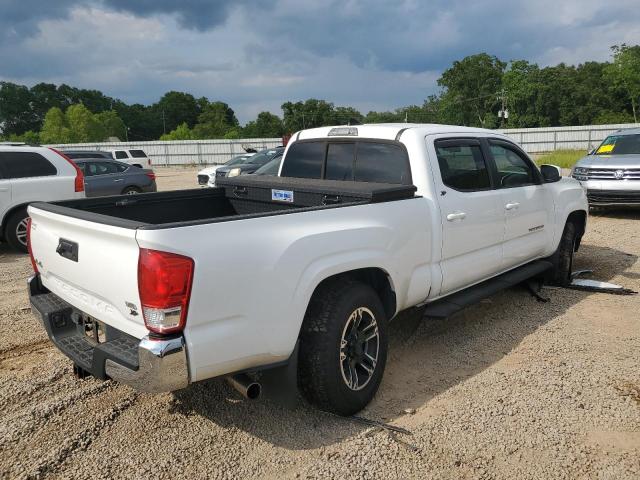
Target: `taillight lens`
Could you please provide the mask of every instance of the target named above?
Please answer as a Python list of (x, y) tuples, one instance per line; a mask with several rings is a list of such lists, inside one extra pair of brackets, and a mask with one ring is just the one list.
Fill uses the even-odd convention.
[(155, 173), (151, 172), (147, 172), (149, 173), (146, 173), (146, 177), (147, 175), (151, 180), (155, 180), (156, 178), (156, 177)]
[(35, 273), (39, 273), (35, 259), (32, 252), (31, 241), (31, 237), (32, 221), (30, 217), (28, 217), (27, 222), (27, 247), (31, 262), (33, 269)]
[(194, 268), (194, 262), (191, 258), (177, 254), (147, 249), (140, 249), (138, 268), (138, 286), (145, 325), (149, 331), (160, 334), (174, 333), (183, 330), (185, 325), (192, 284)]
[(76, 172), (75, 182), (74, 184), (75, 188), (75, 192), (84, 192), (84, 175), (81, 169), (67, 156), (62, 152), (54, 148), (49, 148), (62, 157), (66, 160), (75, 168)]

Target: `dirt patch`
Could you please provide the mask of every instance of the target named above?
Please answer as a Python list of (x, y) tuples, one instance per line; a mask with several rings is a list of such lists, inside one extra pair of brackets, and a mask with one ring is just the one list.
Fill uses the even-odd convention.
[[(566, 290), (545, 290), (552, 302), (540, 304), (521, 287), (505, 291), (444, 321), (424, 321), (411, 336), (402, 330), (394, 335), (388, 368), (380, 392), (362, 416), (407, 428), (413, 435), (402, 435), (319, 412), (302, 402), (290, 409), (266, 401), (244, 402), (221, 380), (206, 381), (174, 394), (141, 395), (122, 385), (72, 378), (70, 362), (47, 342), (42, 328), (29, 312), (25, 284), (31, 268), (27, 257), (0, 247), (0, 475), (4, 478), (283, 478), (640, 478), (640, 411), (637, 387), (640, 383), (640, 299)], [(616, 211), (592, 215), (575, 268), (593, 268), (596, 277), (640, 290), (640, 212)], [(156, 169), (161, 189), (197, 187), (195, 169)]]

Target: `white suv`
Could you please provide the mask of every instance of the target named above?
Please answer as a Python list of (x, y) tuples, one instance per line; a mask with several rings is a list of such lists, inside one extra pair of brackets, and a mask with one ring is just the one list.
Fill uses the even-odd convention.
[(144, 151), (140, 149), (113, 149), (109, 151), (115, 160), (125, 163), (142, 168), (152, 168), (152, 161)]
[(0, 145), (0, 239), (19, 251), (27, 252), (27, 230), (28, 220), (27, 207), (32, 201), (54, 201), (84, 197), (84, 178), (82, 173), (72, 161), (55, 150), (42, 147)]

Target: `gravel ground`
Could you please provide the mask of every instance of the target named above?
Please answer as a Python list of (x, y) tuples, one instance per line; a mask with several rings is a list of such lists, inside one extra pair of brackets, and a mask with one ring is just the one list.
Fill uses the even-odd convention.
[[(540, 304), (521, 287), (505, 291), (445, 321), (424, 321), (412, 336), (395, 327), (389, 363), (380, 392), (362, 416), (405, 428), (413, 434), (401, 434), (318, 412), (302, 402), (290, 409), (264, 401), (244, 402), (220, 380), (207, 381), (174, 394), (147, 395), (114, 383), (73, 379), (70, 362), (47, 341), (45, 334), (29, 311), (24, 281), (31, 269), (28, 258), (0, 246), (0, 471), (3, 478), (49, 477), (54, 478), (247, 478), (557, 478), (640, 479), (640, 298), (555, 289), (544, 290), (552, 302)], [(640, 212), (617, 211), (592, 216), (575, 268), (593, 268), (596, 278), (614, 281), (640, 291)], [(158, 183), (162, 189), (196, 187), (194, 169), (158, 169)]]

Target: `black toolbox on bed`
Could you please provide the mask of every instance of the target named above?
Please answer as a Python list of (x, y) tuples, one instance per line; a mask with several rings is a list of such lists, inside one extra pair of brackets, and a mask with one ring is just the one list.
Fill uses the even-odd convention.
[(284, 177), (252, 175), (216, 179), (216, 185), (225, 190), (225, 196), (230, 199), (241, 199), (279, 204), (294, 207), (309, 207), (347, 203), (376, 203), (414, 198), (416, 190), (415, 185), (408, 185), (315, 179)]

